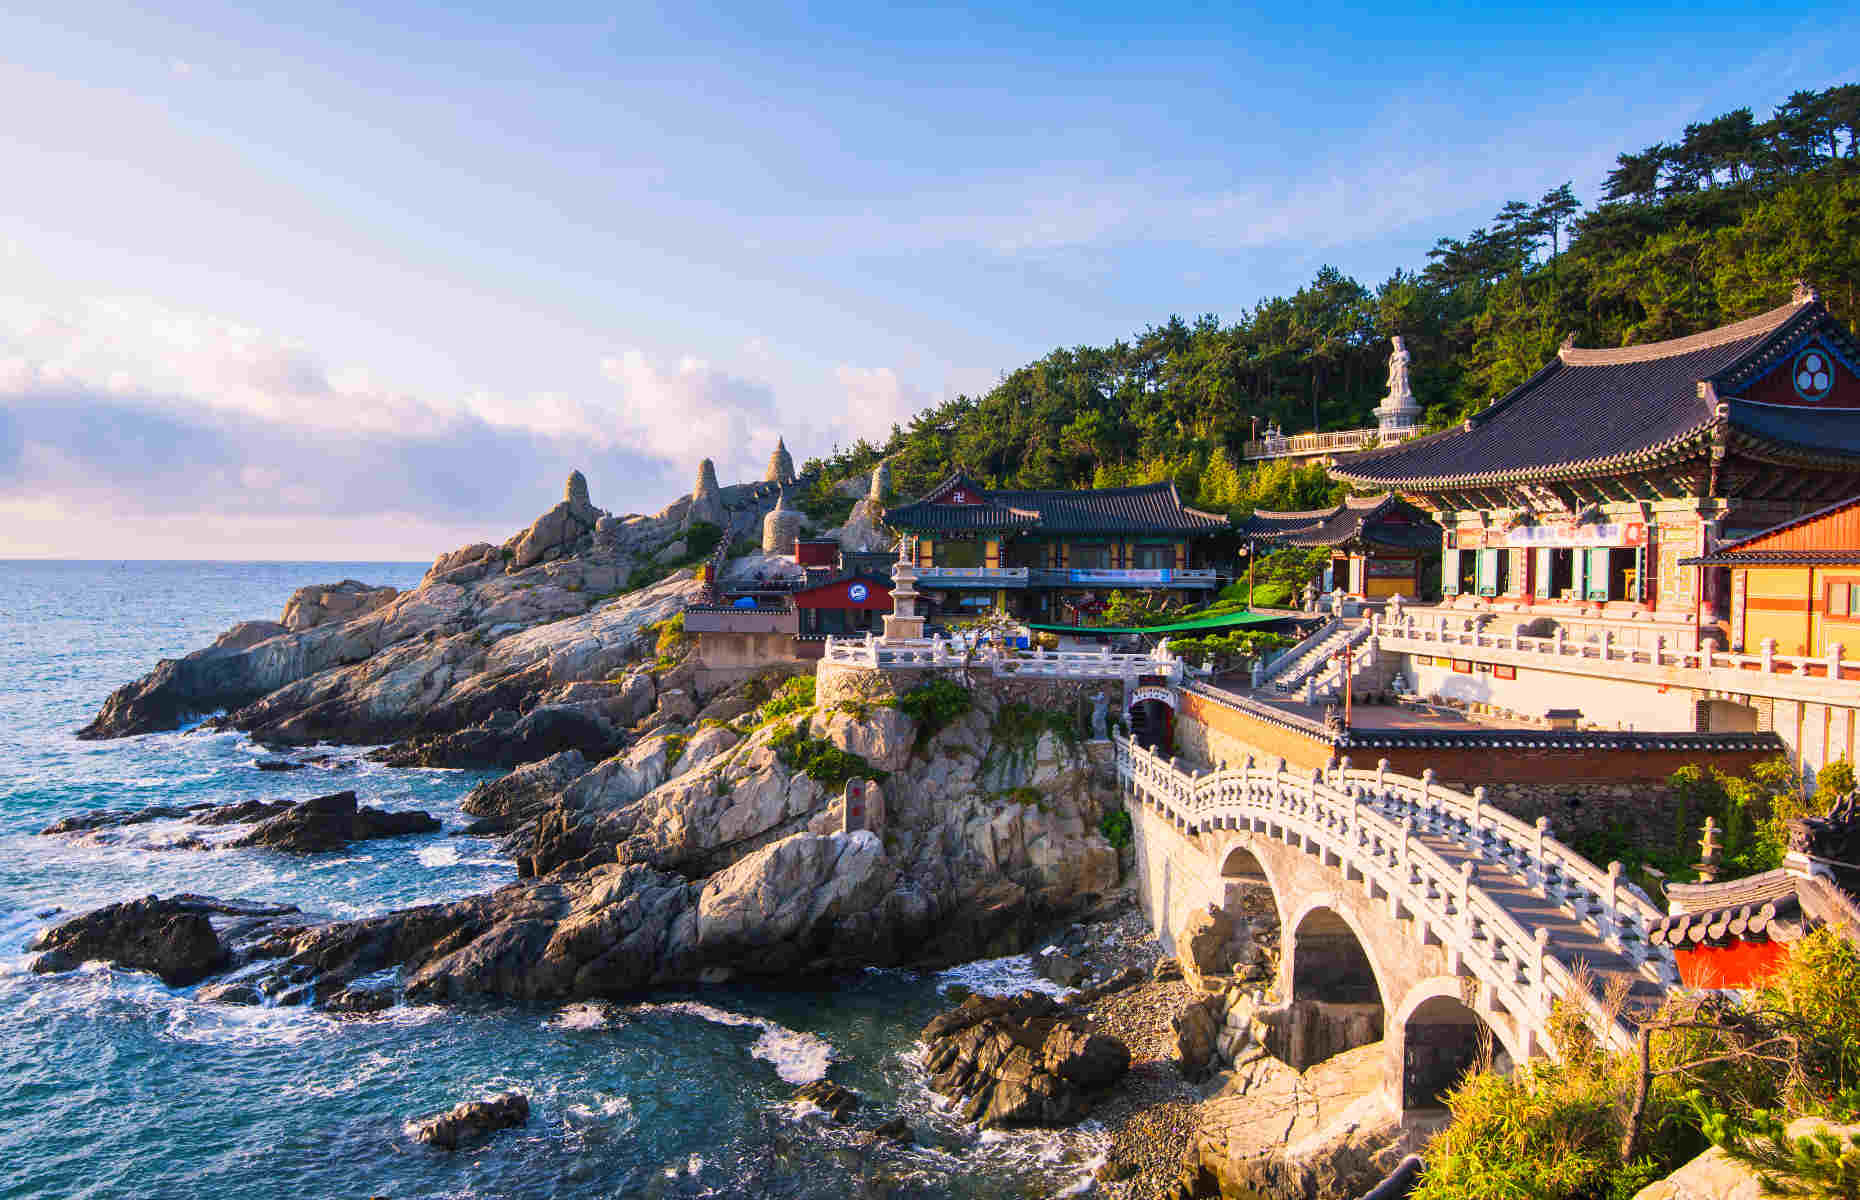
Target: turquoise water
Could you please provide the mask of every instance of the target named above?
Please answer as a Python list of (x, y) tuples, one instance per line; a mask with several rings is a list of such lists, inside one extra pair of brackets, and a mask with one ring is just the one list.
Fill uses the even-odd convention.
[[(87, 744), (72, 737), (112, 689), (243, 619), (275, 616), (294, 587), (349, 577), (406, 588), (425, 565), (0, 562), (0, 1197), (633, 1197), (994, 1197), (1072, 1194), (1104, 1141), (1096, 1131), (982, 1136), (935, 1110), (912, 1061), (912, 1040), (950, 980), (1006, 988), (1028, 979), (1024, 960), (978, 964), (939, 976), (873, 971), (807, 993), (712, 989), (627, 1005), (575, 1005), (555, 1012), (417, 1007), (340, 1020), (302, 1009), (209, 1005), (147, 976), (94, 967), (56, 977), (30, 975), (22, 944), (57, 916), (140, 895), (184, 891), (299, 905), (308, 911), (348, 917), (466, 896), (515, 877), (489, 841), (439, 835), (371, 842), (341, 855), (295, 857), (257, 850), (163, 849), (184, 827), (157, 823), (70, 839), (33, 836), (54, 819), (93, 808), (295, 798), (353, 787), (366, 804), (426, 809), (456, 828), (459, 800), (482, 775), (451, 771), (388, 771), (341, 747), (347, 767), (262, 774), (252, 765), (266, 754), (237, 734), (177, 733)], [(410, 1141), (404, 1122), (479, 1095), (512, 1087), (531, 1096), (531, 1122), (474, 1149), (447, 1155)], [(900, 1111), (912, 1120), (922, 1145), (874, 1148), (787, 1103), (796, 1083), (824, 1072), (863, 1095), (871, 1123)]]

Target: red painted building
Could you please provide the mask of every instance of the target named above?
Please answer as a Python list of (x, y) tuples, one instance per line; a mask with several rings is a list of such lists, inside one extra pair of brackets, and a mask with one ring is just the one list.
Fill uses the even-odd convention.
[(1698, 988), (1739, 989), (1757, 986), (1787, 955), (1789, 945), (1821, 925), (1843, 925), (1855, 935), (1855, 902), (1829, 879), (1786, 867), (1739, 879), (1700, 884), (1671, 884), (1665, 889), (1672, 913), (1650, 933), (1652, 943), (1672, 947), (1684, 985)]
[(881, 631), (880, 618), (892, 609), (891, 584), (889, 579), (872, 574), (846, 574), (802, 588), (789, 597), (799, 616), (799, 632), (800, 636), (842, 635)]

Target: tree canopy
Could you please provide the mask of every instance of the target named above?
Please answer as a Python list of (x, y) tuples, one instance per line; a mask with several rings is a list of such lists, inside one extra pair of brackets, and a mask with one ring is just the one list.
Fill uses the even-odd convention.
[(1060, 348), (1005, 375), (984, 396), (961, 396), (921, 412), (877, 446), (864, 441), (807, 465), (828, 481), (844, 478), (890, 456), (895, 487), (904, 495), (919, 494), (958, 463), (994, 487), (1080, 487), (1174, 480), (1188, 503), (1225, 512), (1318, 507), (1340, 494), (1319, 469), (1241, 468), (1244, 444), (1277, 422), (1287, 433), (1364, 427), (1384, 389), (1390, 336), (1402, 335), (1413, 357), (1410, 382), (1432, 425), (1443, 426), (1478, 410), (1537, 371), (1568, 334), (1585, 346), (1612, 346), (1683, 336), (1786, 302), (1797, 278), (1814, 283), (1834, 313), (1852, 325), (1860, 314), (1860, 83), (1818, 92), (1798, 91), (1760, 123), (1747, 107), (1689, 126), (1674, 141), (1620, 154), (1595, 206), (1584, 212), (1570, 182), (1550, 183), (1538, 200), (1515, 199), (1464, 238), (1441, 237), (1416, 270), (1399, 270), (1373, 289), (1330, 265), (1291, 295), (1265, 299), (1234, 320), (1174, 317), (1109, 346)]

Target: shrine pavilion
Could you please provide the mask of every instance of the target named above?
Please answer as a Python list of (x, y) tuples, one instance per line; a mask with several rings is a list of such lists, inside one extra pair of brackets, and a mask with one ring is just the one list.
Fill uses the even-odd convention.
[(987, 489), (965, 472), (957, 471), (916, 501), (886, 509), (884, 522), (914, 541), (917, 585), (942, 617), (992, 608), (1031, 621), (1051, 620), (1121, 589), (1178, 593), (1186, 600), (1203, 603), (1232, 575), (1211, 539), (1234, 532), (1227, 516), (1197, 511), (1183, 504), (1173, 482), (1110, 489), (1034, 490)]
[(1683, 338), (1614, 349), (1579, 349), (1567, 341), (1554, 359), (1521, 385), (1454, 429), (1340, 459), (1331, 474), (1354, 485), (1396, 491), (1421, 503), (1443, 529), (1442, 592), (1460, 606), (1683, 621), (1695, 628), (1729, 621), (1729, 580), (1723, 567), (1698, 571), (1681, 563), (1860, 491), (1860, 345), (1808, 288), (1799, 286), (1791, 302), (1746, 320)]
[(1442, 532), (1423, 511), (1389, 491), (1376, 496), (1350, 497), (1332, 508), (1292, 512), (1258, 510), (1237, 524), (1238, 532), (1259, 548), (1294, 547), (1328, 547), (1332, 552), (1332, 585), (1362, 599), (1384, 599), (1398, 594), (1411, 601), (1420, 597), (1427, 558), (1437, 555)]

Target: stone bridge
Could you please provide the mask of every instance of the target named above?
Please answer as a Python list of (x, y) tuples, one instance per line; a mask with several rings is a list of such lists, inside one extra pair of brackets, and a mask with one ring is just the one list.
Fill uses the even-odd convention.
[(1528, 825), (1484, 803), (1483, 788), (1468, 796), (1436, 784), (1430, 771), (1417, 778), (1340, 766), (1301, 773), (1255, 766), (1197, 774), (1120, 737), (1116, 745), (1118, 776), (1130, 799), (1144, 904), (1165, 946), (1196, 909), (1234, 905), (1239, 888), (1269, 887), (1282, 929), (1277, 995), (1291, 1005), (1286, 1055), (1299, 1067), (1380, 1037), (1388, 1048), (1385, 1100), (1400, 1111), (1429, 1109), (1479, 1054), (1482, 1028), (1511, 1063), (1556, 1051), (1546, 1034), (1552, 1003), (1563, 996), (1580, 1005), (1599, 1037), (1619, 1049), (1632, 1044), (1633, 1025), (1603, 1001), (1608, 980), (1623, 979), (1637, 1002), (1655, 1000), (1679, 978), (1669, 951), (1651, 944), (1647, 932), (1663, 914), (1623, 880), (1619, 863), (1600, 869), (1551, 836), (1544, 820)]

